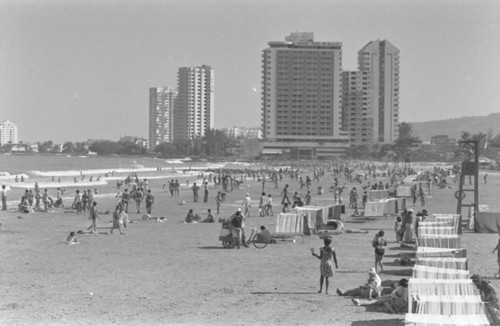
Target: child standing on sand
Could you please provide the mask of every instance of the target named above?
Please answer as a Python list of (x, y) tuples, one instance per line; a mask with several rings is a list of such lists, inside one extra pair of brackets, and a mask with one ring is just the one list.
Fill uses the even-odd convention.
[(339, 269), (338, 268), (336, 254), (333, 248), (330, 246), (332, 241), (331, 238), (324, 238), (324, 247), (320, 249), (320, 255), (314, 253), (314, 249), (311, 249), (311, 254), (321, 260), (320, 267), (320, 274), (321, 272), (320, 281), (320, 288), (318, 292), (319, 293), (323, 292), (322, 291), (324, 280), (325, 282), (325, 294), (328, 294), (329, 281), (329, 277), (333, 277), (334, 273), (333, 262), (335, 262), (335, 268)]

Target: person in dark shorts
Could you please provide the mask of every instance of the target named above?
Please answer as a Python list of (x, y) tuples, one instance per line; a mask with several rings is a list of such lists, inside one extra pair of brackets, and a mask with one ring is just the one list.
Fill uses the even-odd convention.
[(377, 273), (377, 267), (380, 266), (380, 273), (384, 272), (382, 261), (383, 258), (385, 253), (385, 249), (384, 247), (388, 245), (384, 236), (385, 234), (383, 230), (380, 230), (376, 235), (374, 239), (373, 240), (372, 246), (374, 247), (375, 255), (375, 270)]

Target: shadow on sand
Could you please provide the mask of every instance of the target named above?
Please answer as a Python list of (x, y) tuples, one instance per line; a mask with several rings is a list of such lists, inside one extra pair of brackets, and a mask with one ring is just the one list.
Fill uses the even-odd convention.
[(250, 294), (259, 295), (267, 295), (271, 294), (278, 295), (304, 295), (319, 294), (316, 292), (280, 292), (262, 291), (259, 291), (255, 292), (250, 292)]
[(355, 321), (351, 323), (351, 326), (397, 326), (404, 325), (404, 320), (402, 319), (382, 319), (378, 320), (373, 320), (359, 321)]
[(219, 246), (201, 246), (196, 248), (201, 249), (229, 249), (231, 248), (227, 248)]
[(385, 270), (384, 274), (388, 275), (397, 276), (404, 276), (411, 277), (412, 275), (412, 269), (404, 269), (402, 270)]
[(407, 251), (411, 251), (415, 252), (416, 250), (416, 248), (404, 247), (399, 246), (395, 247), (392, 247), (387, 250), (392, 250)]

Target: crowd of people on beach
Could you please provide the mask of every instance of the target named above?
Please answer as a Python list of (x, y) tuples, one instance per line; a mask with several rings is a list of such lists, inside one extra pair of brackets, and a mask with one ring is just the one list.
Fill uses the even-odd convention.
[[(313, 184), (328, 181), (330, 194), (335, 204), (342, 205), (344, 196), (348, 193), (348, 208), (354, 217), (360, 217), (367, 201), (367, 193), (371, 190), (384, 190), (393, 191), (398, 185), (403, 184), (406, 177), (418, 174), (415, 170), (408, 168), (390, 167), (388, 163), (376, 164), (372, 162), (310, 162), (304, 161), (277, 168), (245, 169), (211, 169), (197, 175), (197, 180), (190, 185), (186, 180), (186, 190), (192, 194), (192, 204), (181, 201), (181, 205), (189, 205), (188, 211), (182, 222), (189, 223), (217, 223), (211, 208), (207, 208), (205, 219), (196, 209), (200, 203), (214, 205), (219, 222), (228, 225), (234, 238), (236, 248), (249, 246), (245, 233), (246, 218), (262, 218), (275, 215), (274, 205), (280, 206), (275, 212), (287, 213), (298, 207), (314, 205), (314, 199), (311, 192)], [(97, 189), (75, 190), (73, 201), (70, 206), (64, 206), (63, 199), (66, 190), (58, 187), (54, 198), (48, 189), (41, 190), (36, 182), (32, 190), (27, 188), (17, 207), (21, 213), (41, 212), (46, 213), (55, 208), (72, 209), (78, 215), (87, 215), (90, 222), (88, 229), (70, 232), (64, 243), (71, 244), (78, 243), (77, 235), (92, 234), (112, 234), (116, 230), (123, 235), (131, 222), (128, 214), (131, 203), (135, 204), (136, 213), (141, 214), (145, 205), (143, 220), (167, 221), (164, 217), (152, 217), (155, 197), (147, 179), (141, 179), (134, 173), (117, 182), (116, 206), (113, 208), (111, 226), (106, 226), (107, 231), (99, 232), (98, 221), (105, 214), (98, 211)], [(374, 250), (374, 267), (369, 269), (367, 281), (360, 286), (345, 290), (340, 288), (336, 290), (337, 295), (351, 297), (354, 304), (361, 306), (371, 305), (385, 307), (390, 313), (405, 313), (408, 308), (408, 279), (393, 280), (384, 286), (380, 275), (385, 273), (383, 261), (388, 242), (384, 230), (380, 230), (374, 236), (370, 247)], [(430, 182), (442, 189), (448, 187), (447, 177), (459, 175), (457, 170), (450, 171), (436, 167), (433, 171), (420, 173), (411, 191), (407, 206), (394, 221), (394, 242), (401, 246), (413, 244), (418, 236), (419, 223), (425, 220), (429, 214), (425, 208), (425, 193), (422, 182)], [(337, 253), (333, 247), (333, 238), (328, 235), (318, 253), (311, 248), (311, 254), (320, 260), (319, 293), (328, 293), (330, 281), (339, 265)], [(259, 184), (259, 190), (245, 193), (243, 198), (233, 200), (242, 202), (230, 217), (219, 216), (222, 206), (233, 191), (249, 180)], [(179, 197), (181, 185), (178, 179), (170, 179), (161, 189), (168, 192), (171, 198)], [(258, 239), (268, 242), (272, 241), (272, 234), (261, 224)], [(2, 210), (7, 210), (7, 187), (2, 185)], [(486, 289), (491, 288), (480, 279), (479, 284)], [(419, 205), (422, 209), (417, 214), (413, 208)], [(277, 204), (273, 202), (273, 195), (278, 196)], [(212, 189), (216, 192), (215, 196), (209, 194)]]

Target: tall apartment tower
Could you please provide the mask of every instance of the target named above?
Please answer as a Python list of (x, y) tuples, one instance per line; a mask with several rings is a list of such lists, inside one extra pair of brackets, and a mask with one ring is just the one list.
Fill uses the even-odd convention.
[(0, 146), (7, 144), (17, 144), (18, 142), (18, 130), (16, 125), (8, 120), (6, 120), (0, 123)]
[(367, 122), (370, 121), (372, 131), (366, 132), (367, 142), (373, 145), (379, 145), (393, 143), (398, 137), (399, 111), (399, 51), (396, 47), (386, 40), (379, 40), (370, 42), (358, 51), (358, 69), (361, 74), (369, 72), (370, 76), (365, 85), (363, 80), (360, 88), (366, 93), (367, 109)]
[(174, 107), (174, 118), (173, 139), (190, 140), (199, 137), (204, 137), (206, 130), (213, 128), (214, 122), (214, 85), (215, 77), (214, 68), (206, 65), (198, 67), (181, 67), (178, 71), (178, 82), (177, 89), (178, 93)]
[(164, 142), (171, 142), (173, 139), (173, 119), (174, 101), (176, 97), (176, 91), (166, 86), (162, 88), (155, 87), (149, 88), (149, 149), (154, 150), (156, 146)]
[(374, 134), (372, 107), (373, 92), (372, 85), (372, 73), (369, 71), (344, 71), (342, 74), (342, 127), (349, 135), (349, 143), (351, 147), (361, 146), (364, 145), (371, 148), (373, 144)]
[(288, 153), (295, 158), (323, 158), (334, 157), (342, 154), (348, 145), (347, 133), (342, 130), (342, 109), (341, 105), (342, 91), (342, 44), (338, 42), (315, 42), (313, 33), (292, 33), (285, 41), (269, 42), (267, 48), (262, 51), (262, 102), (261, 113), (263, 137), (263, 154)]

